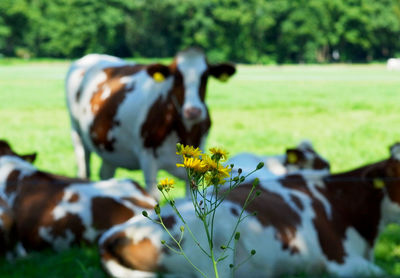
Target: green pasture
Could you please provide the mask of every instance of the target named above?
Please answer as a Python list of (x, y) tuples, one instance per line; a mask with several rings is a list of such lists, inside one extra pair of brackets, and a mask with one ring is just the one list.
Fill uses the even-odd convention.
[[(286, 147), (295, 145), (304, 138), (310, 139), (318, 151), (331, 161), (333, 172), (344, 171), (388, 156), (388, 147), (393, 143), (400, 140), (400, 116), (399, 112), (400, 96), (400, 72), (388, 72), (383, 65), (262, 66), (239, 65), (237, 74), (227, 83), (210, 80), (207, 99), (213, 122), (207, 146), (223, 146), (232, 154), (242, 151), (249, 151), (261, 154), (281, 154)], [(69, 133), (69, 122), (64, 99), (64, 79), (69, 63), (56, 61), (12, 62), (0, 64), (0, 138), (7, 139), (18, 152), (28, 152), (37, 151), (39, 155), (36, 165), (41, 169), (64, 175), (74, 176), (76, 170), (72, 146)], [(95, 248), (76, 248), (57, 255), (50, 251), (32, 254), (12, 264), (0, 260), (0, 277), (105, 277), (100, 268)], [(400, 275), (400, 227), (393, 225), (386, 229), (378, 244), (376, 251), (377, 262), (391, 275)], [(142, 173), (118, 170), (117, 177), (129, 176), (143, 183)], [(94, 158), (93, 170), (96, 180), (99, 160)], [(177, 195), (182, 195), (183, 191), (179, 190)], [(161, 171), (160, 178), (166, 174)]]

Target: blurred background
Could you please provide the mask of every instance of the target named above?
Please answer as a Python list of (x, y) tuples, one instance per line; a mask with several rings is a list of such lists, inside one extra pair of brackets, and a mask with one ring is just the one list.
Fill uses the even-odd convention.
[[(400, 62), (389, 71), (386, 65), (387, 58), (400, 57), (400, 0), (115, 0), (0, 0), (0, 138), (7, 140), (20, 153), (38, 151), (38, 158), (35, 164), (41, 170), (69, 176), (76, 176), (76, 165), (70, 135), (69, 120), (65, 102), (64, 80), (72, 60), (93, 52), (109, 54), (141, 62), (158, 61), (169, 63), (178, 50), (195, 45), (204, 48), (211, 62), (232, 61), (237, 63), (237, 72), (229, 82), (223, 84), (212, 79), (208, 83), (207, 102), (213, 122), (206, 146), (223, 146), (233, 155), (242, 151), (265, 155), (281, 154), (304, 138), (311, 140), (319, 153), (330, 161), (333, 172), (345, 171), (388, 157), (388, 146), (400, 140), (399, 115)], [(100, 267), (97, 249), (92, 247), (77, 247), (55, 255), (54, 251), (33, 252), (23, 259), (11, 263), (0, 257), (0, 277), (12, 278), (17, 277), (107, 277)], [(400, 277), (400, 225), (390, 225), (379, 239), (375, 253), (376, 263), (394, 277)], [(142, 172), (119, 169), (116, 176), (120, 178), (131, 177), (144, 185)], [(92, 167), (94, 179), (98, 179), (99, 159), (94, 156)], [(184, 185), (182, 181), (176, 189), (176, 196), (184, 196)], [(169, 175), (160, 171), (159, 179)], [(301, 273), (295, 277), (307, 277)]]
[(77, 58), (87, 53), (98, 52), (124, 57), (171, 57), (179, 50), (191, 45), (202, 46), (208, 53), (210, 60), (229, 60), (242, 63), (259, 63), (264, 64), (279, 63), (369, 62), (383, 60), (400, 54), (400, 0), (204, 0), (200, 1), (192, 0), (52, 0), (0, 0), (0, 55), (7, 57), (35, 58), (40, 57), (67, 58)]

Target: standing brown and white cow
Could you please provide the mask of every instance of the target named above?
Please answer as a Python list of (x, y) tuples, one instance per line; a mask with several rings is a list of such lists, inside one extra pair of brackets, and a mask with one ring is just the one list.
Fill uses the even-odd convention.
[(184, 178), (184, 170), (176, 168), (177, 158), (175, 154), (175, 147), (178, 142), (188, 145), (201, 146), (204, 142), (211, 124), (205, 100), (207, 82), (210, 75), (225, 81), (236, 72), (232, 65), (226, 63), (214, 65), (208, 63), (205, 54), (197, 48), (190, 48), (177, 54), (172, 64), (168, 66), (157, 64), (144, 65), (128, 63), (118, 58), (106, 55), (90, 54), (75, 62), (69, 70), (66, 82), (67, 100), (72, 126), (72, 136), (78, 163), (78, 176), (87, 178), (90, 174), (90, 153), (95, 152), (103, 159), (99, 177), (104, 179), (112, 177), (117, 167), (143, 170), (147, 186), (152, 194), (157, 195), (156, 178), (158, 169), (164, 169), (176, 176)]
[(145, 209), (152, 209), (157, 202), (151, 197), (136, 183), (130, 180), (117, 180), (113, 179), (97, 182), (80, 179), (73, 179), (44, 172), (36, 169), (33, 165), (21, 158), (33, 158), (29, 156), (19, 156), (12, 151), (7, 143), (0, 141), (0, 255), (11, 252), (18, 246), (17, 250), (38, 250), (48, 247), (58, 250), (64, 249), (81, 242), (94, 243), (103, 232), (113, 226), (124, 222), (138, 214), (142, 217), (141, 212)]

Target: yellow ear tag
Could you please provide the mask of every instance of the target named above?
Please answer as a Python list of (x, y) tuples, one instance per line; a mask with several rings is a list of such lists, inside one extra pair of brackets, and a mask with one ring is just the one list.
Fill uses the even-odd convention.
[(287, 159), (289, 163), (293, 164), (297, 162), (298, 160), (298, 158), (296, 154), (291, 152), (290, 151), (287, 155)]
[(153, 79), (157, 82), (163, 82), (165, 80), (165, 76), (160, 72), (155, 72), (153, 75)]
[(385, 184), (383, 180), (378, 178), (377, 178), (373, 180), (373, 184), (374, 188), (379, 189), (381, 189), (385, 187)]
[(222, 73), (218, 78), (221, 82), (225, 82), (229, 79), (229, 75), (226, 73)]

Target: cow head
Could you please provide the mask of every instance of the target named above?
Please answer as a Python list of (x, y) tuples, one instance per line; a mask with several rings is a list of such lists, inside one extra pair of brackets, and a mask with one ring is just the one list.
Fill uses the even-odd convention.
[(374, 167), (371, 167), (366, 176), (372, 185), (375, 191), (382, 191), (386, 196), (385, 200), (382, 207), (384, 216), (388, 222), (400, 223), (400, 143), (396, 143), (390, 147), (390, 151), (391, 155), (389, 159), (385, 160)]
[(207, 118), (207, 109), (204, 102), (206, 93), (206, 87), (209, 75), (223, 81), (225, 81), (237, 71), (233, 65), (228, 63), (214, 64), (209, 64), (206, 57), (205, 53), (201, 50), (197, 48), (189, 48), (189, 49), (179, 52), (170, 66), (163, 66), (159, 64), (152, 65), (148, 67), (147, 72), (156, 81), (161, 82), (168, 77), (173, 77), (172, 94), (173, 100), (177, 106), (179, 105), (182, 116), (184, 122), (190, 124), (195, 124)]
[(21, 158), (31, 163), (35, 161), (37, 154), (35, 153), (24, 155), (20, 155), (16, 153), (12, 150), (10, 146), (6, 141), (2, 140), (0, 140), (0, 157), (3, 156), (7, 155), (12, 156), (16, 156)]
[(303, 141), (295, 148), (287, 149), (286, 152), (285, 166), (288, 168), (288, 172), (295, 172), (295, 171), (308, 169), (311, 170), (325, 170), (329, 173), (330, 166), (329, 162), (318, 154), (314, 149), (312, 145), (309, 141)]

